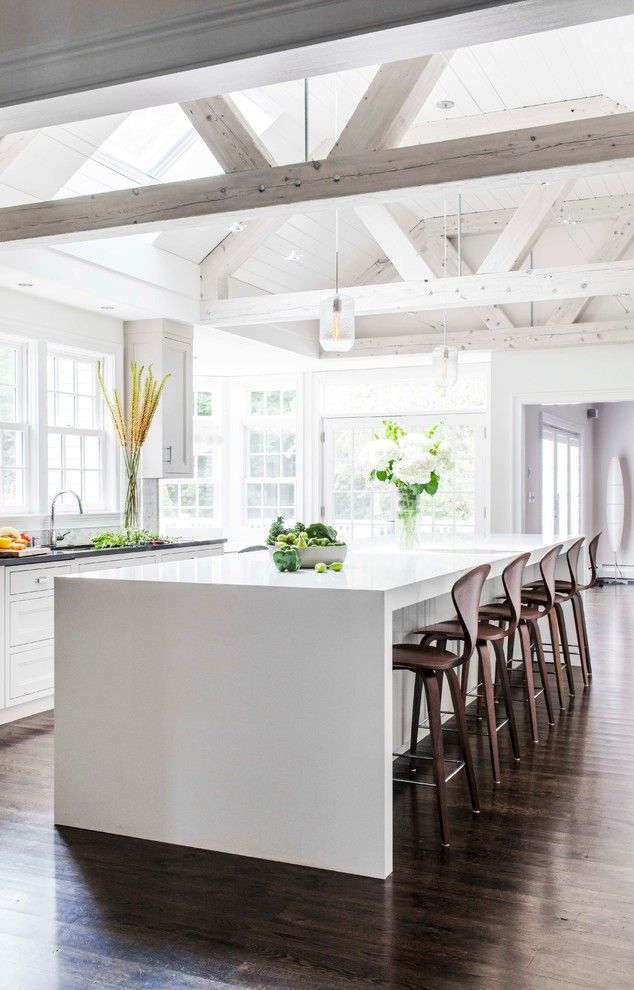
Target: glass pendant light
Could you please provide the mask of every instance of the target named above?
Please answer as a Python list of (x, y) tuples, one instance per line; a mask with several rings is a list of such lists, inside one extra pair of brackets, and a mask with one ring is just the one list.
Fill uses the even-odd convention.
[(346, 352), (352, 348), (355, 338), (355, 327), (354, 302), (353, 297), (339, 293), (339, 214), (336, 210), (335, 217), (335, 292), (334, 297), (328, 297), (321, 302), (320, 311), (319, 342), (322, 349), (328, 352)]
[[(448, 345), (447, 334), (447, 307), (445, 290), (444, 297), (443, 326), (443, 344), (433, 349), (432, 354), (432, 370), (435, 383), (438, 387), (447, 388), (456, 384), (458, 377), (458, 349)], [(458, 275), (461, 276), (461, 198), (459, 194), (458, 201)], [(446, 198), (444, 204), (444, 244), (445, 248), (444, 261), (444, 278), (447, 278), (447, 221)]]
[[(334, 297), (328, 297), (320, 304), (319, 335), (319, 340), (322, 350), (329, 352), (347, 352), (352, 348), (355, 338), (355, 326), (354, 303), (353, 297), (339, 293), (339, 211), (335, 210), (335, 290)], [(335, 108), (334, 121), (335, 141), (338, 135), (338, 79), (335, 75), (335, 87), (334, 98)], [(305, 118), (307, 121), (308, 105), (307, 96), (305, 96)]]

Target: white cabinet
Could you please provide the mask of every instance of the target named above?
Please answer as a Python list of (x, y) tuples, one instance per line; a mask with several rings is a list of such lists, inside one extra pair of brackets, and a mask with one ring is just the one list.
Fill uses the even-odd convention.
[(91, 558), (87, 560), (77, 562), (76, 571), (79, 573), (120, 568), (145, 564), (155, 563), (157, 560), (157, 555), (146, 553), (138, 554), (120, 554), (105, 558)]
[(18, 704), (24, 701), (50, 695), (53, 687), (54, 665), (54, 645), (52, 640), (43, 644), (26, 648), (20, 651), (13, 651), (9, 654), (7, 696), (10, 704)]
[(9, 647), (11, 648), (53, 639), (54, 633), (54, 597), (52, 593), (47, 593), (9, 601)]
[(173, 547), (169, 549), (126, 554), (110, 554), (67, 561), (0, 566), (0, 598), (3, 602), (4, 614), (4, 637), (0, 641), (0, 724), (52, 705), (54, 677), (54, 578), (68, 574), (130, 567), (163, 561), (167, 562), (223, 554), (223, 543), (201, 547)]
[(191, 477), (193, 473), (193, 327), (163, 318), (124, 322), (126, 369), (134, 361), (146, 367), (151, 366), (157, 379), (169, 374), (160, 404), (143, 450), (141, 473), (144, 478), (168, 478)]

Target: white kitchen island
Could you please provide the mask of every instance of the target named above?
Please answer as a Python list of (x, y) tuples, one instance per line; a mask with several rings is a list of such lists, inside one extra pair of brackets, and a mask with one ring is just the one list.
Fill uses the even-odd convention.
[[(400, 739), (392, 726), (405, 702), (393, 699), (392, 641), (410, 637), (415, 625), (451, 615), (449, 592), (457, 577), (478, 563), (489, 562), (494, 580), (516, 553), (530, 549), (534, 561), (556, 540), (521, 535), (485, 538), (452, 548), (404, 552), (389, 543), (351, 549), (343, 572), (278, 574), (266, 552), (143, 566), (58, 578), (55, 585), (55, 820), (58, 824), (382, 878), (392, 871), (392, 754)], [(494, 595), (500, 584), (492, 579), (484, 593)]]

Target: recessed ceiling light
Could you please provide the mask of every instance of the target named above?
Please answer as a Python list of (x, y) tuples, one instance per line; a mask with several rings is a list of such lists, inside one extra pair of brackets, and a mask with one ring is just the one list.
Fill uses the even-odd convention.
[(571, 217), (565, 217), (560, 220), (560, 224), (565, 225), (577, 225), (580, 221), (575, 219)]
[(455, 105), (454, 101), (447, 99), (443, 100), (439, 100), (436, 105), (438, 109), (444, 110), (448, 110), (453, 109)]
[(293, 249), (291, 249), (289, 253), (284, 259), (288, 262), (299, 262), (304, 256), (302, 252), (298, 252)]
[(110, 311), (114, 309), (114, 306), (104, 305), (100, 307), (103, 310)]
[(33, 283), (27, 282), (20, 282), (18, 283), (17, 283), (19, 287), (32, 287), (33, 285)]
[(244, 231), (246, 228), (246, 223), (242, 221), (235, 221), (227, 227), (228, 232), (238, 233)]

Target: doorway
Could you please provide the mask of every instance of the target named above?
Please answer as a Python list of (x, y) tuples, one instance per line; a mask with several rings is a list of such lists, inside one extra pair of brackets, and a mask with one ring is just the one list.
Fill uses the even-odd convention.
[(558, 536), (581, 532), (581, 432), (559, 424), (542, 414), (541, 431), (541, 492), (542, 532)]

